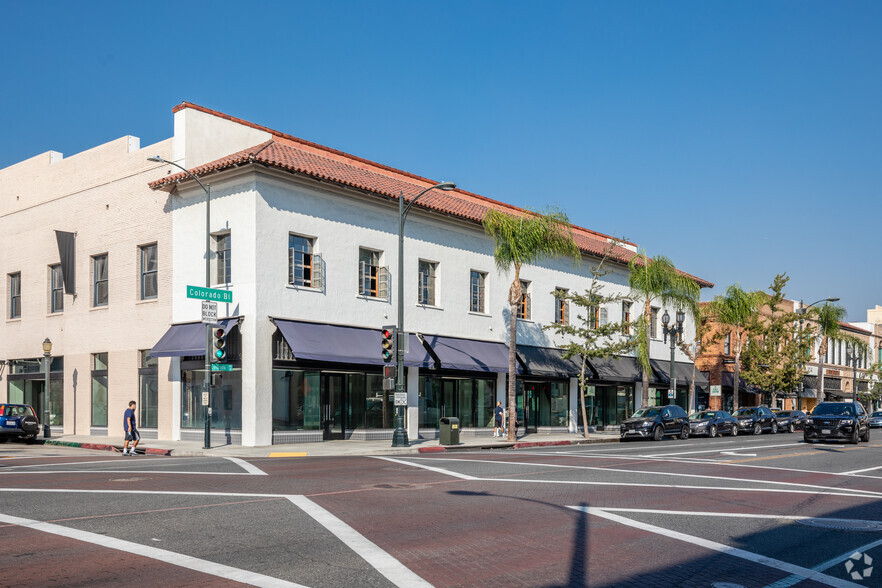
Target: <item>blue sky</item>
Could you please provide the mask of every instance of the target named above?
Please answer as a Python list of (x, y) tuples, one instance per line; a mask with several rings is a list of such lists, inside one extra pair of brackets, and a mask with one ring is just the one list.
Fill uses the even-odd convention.
[(717, 284), (702, 295), (706, 300), (736, 282), (749, 289), (766, 289), (777, 272), (791, 275), (787, 296), (808, 302), (837, 295), (852, 321), (866, 321), (866, 309), (882, 303), (882, 265), (878, 260), (882, 191), (882, 3), (865, 1), (610, 2), (426, 1), (376, 2), (15, 2), (5, 0), (0, 25), (0, 52), (4, 73), (0, 104), (0, 168), (52, 149), (70, 155), (127, 134), (139, 136), (144, 145), (172, 136), (171, 107), (185, 100), (433, 179), (455, 181), (464, 189), (526, 207), (561, 206), (576, 224), (635, 241), (651, 255), (664, 255), (689, 272)]

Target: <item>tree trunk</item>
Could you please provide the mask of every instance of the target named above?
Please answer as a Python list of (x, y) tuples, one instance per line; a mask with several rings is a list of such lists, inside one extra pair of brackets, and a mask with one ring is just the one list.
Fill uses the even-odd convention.
[[(650, 301), (648, 298), (644, 305), (644, 318), (643, 316), (646, 339), (646, 354), (651, 357), (650, 349), (651, 345), (651, 335), (650, 331), (651, 315), (652, 314)], [(641, 361), (642, 383), (642, 407), (649, 406), (649, 376)]]
[(741, 353), (739, 344), (739, 349), (736, 349), (735, 357), (733, 385), (733, 412), (739, 409), (739, 384), (740, 362), (740, 357)]
[(827, 337), (824, 337), (818, 351), (818, 377), (819, 387), (816, 394), (818, 402), (823, 402), (825, 398), (824, 391), (824, 357), (826, 353), (828, 342)]
[(584, 354), (582, 357), (581, 374), (579, 381), (580, 398), (584, 437), (589, 438), (588, 428), (587, 413), (585, 403), (585, 392), (584, 388), (585, 374), (587, 360)]
[(516, 380), (517, 376), (516, 365), (516, 350), (518, 313), (517, 308), (520, 302), (521, 290), (519, 275), (519, 268), (515, 268), (515, 278), (510, 288), (509, 297), (510, 310), (509, 357), (508, 402), (509, 413), (508, 417), (507, 440), (513, 443), (516, 439), (517, 416), (516, 405)]

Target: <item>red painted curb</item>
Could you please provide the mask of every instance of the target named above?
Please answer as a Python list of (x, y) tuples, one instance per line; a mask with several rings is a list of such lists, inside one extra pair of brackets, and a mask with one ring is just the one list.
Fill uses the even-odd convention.
[(418, 448), (418, 453), (432, 453), (445, 452), (447, 448), (441, 447), (422, 447)]
[(155, 455), (170, 456), (172, 452), (172, 450), (156, 448), (145, 448), (144, 451), (145, 454)]

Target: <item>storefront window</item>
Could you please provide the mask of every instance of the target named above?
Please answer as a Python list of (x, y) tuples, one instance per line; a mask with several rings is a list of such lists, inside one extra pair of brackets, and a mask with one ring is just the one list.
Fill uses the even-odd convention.
[(440, 401), (441, 379), (436, 377), (419, 376), (419, 427), (424, 428), (438, 428), (440, 421)]
[[(634, 386), (595, 386), (596, 425), (603, 426), (616, 425), (631, 416), (635, 409)], [(654, 397), (650, 396), (651, 404)]]
[(462, 428), (493, 427), (493, 409), (495, 405), (495, 396), (496, 380), (429, 376), (420, 376), (419, 381), (419, 426), (426, 428), (438, 428), (441, 416), (457, 417)]
[(321, 427), (320, 392), (320, 371), (287, 370), (273, 369), (273, 430), (316, 430)]
[[(37, 414), (40, 422), (44, 424), (45, 416), (43, 403), (45, 383), (44, 364), (42, 358), (10, 360), (8, 380), (8, 398), (10, 403), (19, 403), (31, 405)], [(49, 424), (53, 426), (62, 426), (64, 409), (63, 378), (63, 357), (52, 357), (50, 365), (50, 384), (48, 398)]]
[(156, 428), (158, 424), (158, 359), (150, 356), (150, 350), (141, 350), (140, 355), (139, 382), (139, 400), (138, 407), (140, 414), (139, 426), (143, 428)]
[[(242, 407), (241, 392), (242, 386), (240, 368), (232, 371), (213, 374), (215, 382), (210, 395), (210, 406), (212, 410), (210, 427), (216, 429), (229, 430), (233, 429), (240, 430)], [(182, 370), (182, 403), (181, 424), (182, 428), (204, 428), (205, 424), (206, 408), (202, 406), (202, 393), (204, 389), (204, 369)]]

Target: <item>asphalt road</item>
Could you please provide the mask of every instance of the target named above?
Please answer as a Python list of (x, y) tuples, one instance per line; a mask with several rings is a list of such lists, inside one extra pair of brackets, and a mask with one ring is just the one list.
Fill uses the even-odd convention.
[(882, 569), (874, 573), (872, 561), (882, 555), (882, 439), (858, 445), (804, 444), (800, 433), (682, 440), (383, 457), (219, 459), (215, 458), (123, 457), (79, 449), (8, 444), (0, 448), (0, 586), (200, 585), (323, 586), (776, 586), (882, 586)]

